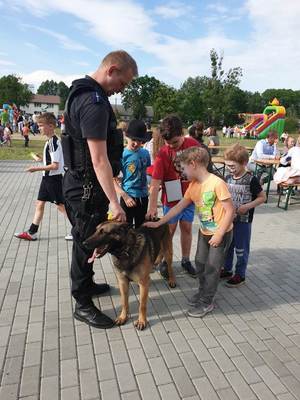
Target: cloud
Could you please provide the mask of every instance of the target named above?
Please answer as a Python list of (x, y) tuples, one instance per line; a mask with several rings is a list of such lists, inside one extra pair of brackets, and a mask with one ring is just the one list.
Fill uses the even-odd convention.
[(77, 51), (90, 51), (87, 47), (77, 42), (72, 40), (65, 35), (45, 28), (38, 26), (26, 24), (21, 24), (24, 28), (32, 30), (33, 29), (43, 33), (49, 36), (53, 37), (60, 43), (61, 47), (62, 47), (68, 50)]
[(183, 3), (175, 2), (171, 2), (164, 5), (161, 5), (154, 8), (154, 13), (165, 19), (174, 19), (182, 17), (188, 15), (192, 11), (192, 7), (187, 5)]
[[(17, 5), (22, 9), (27, 8), (29, 12), (43, 17), (54, 12), (70, 14), (85, 27), (85, 32), (111, 48), (124, 48), (133, 53), (150, 55), (153, 59), (153, 65), (150, 69), (158, 72), (158, 78), (177, 86), (189, 76), (208, 74), (210, 69), (209, 52), (213, 47), (218, 51), (224, 51), (224, 68), (242, 66), (244, 74), (241, 87), (251, 90), (263, 90), (269, 87), (284, 87), (299, 88), (299, 80), (297, 70), (300, 63), (300, 47), (297, 42), (300, 32), (300, 1), (286, 0), (283, 5), (282, 0), (274, 0), (270, 3), (259, 0), (241, 0), (241, 7), (234, 10), (227, 7), (220, 2), (211, 3), (201, 14), (200, 22), (205, 18), (219, 18), (205, 21), (210, 24), (214, 21), (218, 21), (218, 30), (206, 29), (206, 33), (197, 37), (190, 35), (180, 39), (172, 35), (171, 30), (169, 36), (159, 33), (153, 10), (147, 10), (135, 0), (117, 0), (109, 2), (101, 0), (52, 0), (11, 0), (9, 4)], [(247, 35), (239, 36), (235, 25), (229, 35), (224, 34), (222, 26), (239, 18), (244, 18), (245, 24), (250, 30)], [(171, 2), (154, 8), (164, 18), (169, 15)], [(64, 41), (65, 37), (51, 31), (63, 45), (71, 48), (74, 42)], [(174, 10), (174, 15), (179, 15), (184, 11), (180, 5), (190, 7), (188, 3), (181, 1)]]
[(0, 66), (5, 66), (3, 67), (7, 66), (11, 66), (16, 65), (14, 62), (6, 60), (0, 59)]
[(29, 42), (25, 42), (24, 45), (34, 50), (36, 50), (40, 49), (38, 46), (33, 43)]
[(51, 70), (36, 70), (30, 73), (24, 73), (20, 74), (22, 77), (23, 82), (28, 84), (32, 84), (34, 85), (36, 90), (40, 85), (43, 81), (49, 80), (53, 80), (57, 82), (63, 81), (67, 86), (70, 86), (72, 81), (81, 77), (80, 75), (72, 74), (74, 75), (60, 74), (59, 74)]

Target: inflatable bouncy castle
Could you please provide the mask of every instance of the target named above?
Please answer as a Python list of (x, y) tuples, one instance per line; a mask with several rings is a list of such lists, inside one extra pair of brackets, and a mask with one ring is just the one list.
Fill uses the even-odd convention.
[(270, 104), (270, 105), (265, 108), (262, 114), (239, 114), (246, 120), (246, 124), (244, 127), (245, 130), (250, 133), (250, 136), (254, 136), (260, 139), (264, 139), (267, 135), (270, 130), (277, 130), (279, 137), (280, 137), (284, 130), (285, 119), (286, 113), (285, 107), (281, 106), (278, 99), (274, 98)]

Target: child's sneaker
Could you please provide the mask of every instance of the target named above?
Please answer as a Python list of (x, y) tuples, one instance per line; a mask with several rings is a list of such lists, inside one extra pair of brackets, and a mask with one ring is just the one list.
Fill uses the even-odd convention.
[(182, 267), (185, 272), (186, 272), (194, 278), (195, 278), (197, 277), (197, 273), (195, 269), (190, 261), (182, 261), (181, 264)]
[(202, 318), (208, 313), (214, 310), (214, 305), (213, 303), (209, 304), (201, 303), (199, 305), (193, 308), (188, 310), (187, 314), (191, 317), (198, 318)]
[(193, 295), (187, 300), (187, 304), (193, 307), (194, 307), (198, 306), (201, 302), (201, 294), (198, 292)]
[(245, 278), (242, 278), (240, 275), (236, 274), (224, 284), (228, 287), (238, 287), (244, 284), (245, 284)]
[(223, 268), (222, 267), (220, 274), (220, 279), (229, 278), (231, 278), (233, 274), (232, 271), (228, 271)]
[(37, 239), (37, 235), (36, 233), (32, 234), (28, 232), (30, 231), (26, 231), (19, 233), (15, 233), (14, 236), (20, 239), (28, 240), (29, 241), (36, 241)]

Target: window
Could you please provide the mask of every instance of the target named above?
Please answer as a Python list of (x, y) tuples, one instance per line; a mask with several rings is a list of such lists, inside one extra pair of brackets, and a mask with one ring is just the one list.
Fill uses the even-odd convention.
[(41, 107), (41, 103), (35, 102), (34, 105), (36, 107)]
[(49, 104), (48, 102), (47, 107), (50, 108), (54, 108), (54, 104)]

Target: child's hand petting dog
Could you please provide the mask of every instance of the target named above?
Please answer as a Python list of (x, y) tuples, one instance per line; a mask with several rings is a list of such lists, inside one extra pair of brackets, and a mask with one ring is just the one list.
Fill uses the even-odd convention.
[(143, 223), (143, 226), (150, 228), (157, 228), (162, 225), (160, 220), (157, 218), (151, 218), (150, 220)]

